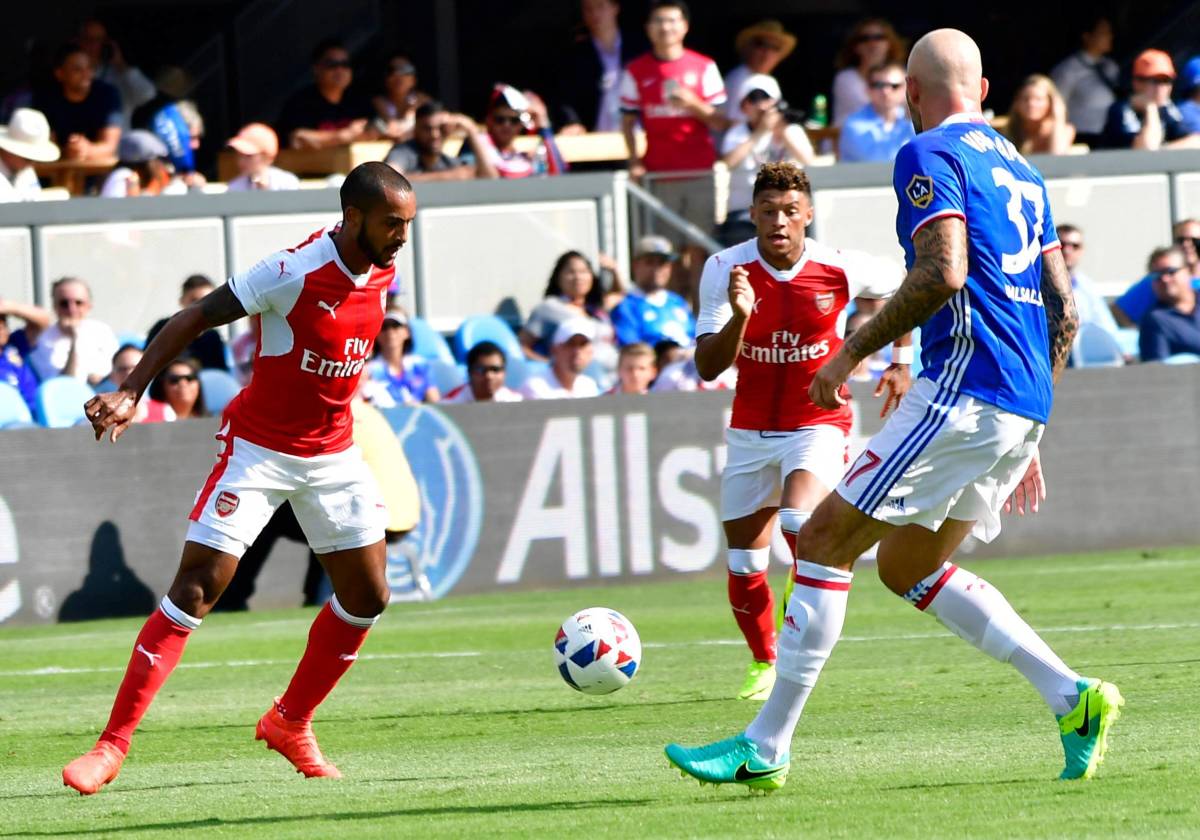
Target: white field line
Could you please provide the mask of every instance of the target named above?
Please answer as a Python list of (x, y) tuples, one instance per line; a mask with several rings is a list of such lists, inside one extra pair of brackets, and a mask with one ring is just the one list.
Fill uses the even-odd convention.
[[(1046, 627), (1038, 629), (1040, 634), (1115, 632), (1151, 632), (1200, 628), (1200, 622), (1150, 624), (1120, 624), (1100, 626), (1074, 626)], [(117, 672), (125, 672), (125, 666), (68, 668), (55, 666), (46, 666), (38, 669), (0, 671), (0, 677), (32, 677)], [(484, 656), (481, 651), (455, 651), (451, 652), (364, 654), (358, 658), (362, 661), (376, 661), (416, 659), (468, 658)], [(295, 663), (294, 659), (258, 659), (180, 663), (177, 668), (186, 669), (250, 667), (272, 665), (289, 665)], [(866, 636), (843, 636), (839, 641), (848, 643), (905, 641), (938, 638), (953, 638), (952, 634), (944, 632)], [(743, 640), (719, 639), (672, 643), (644, 643), (642, 647), (653, 649), (678, 649), (699, 646), (738, 646), (746, 644)], [(510, 653), (534, 653), (529, 649), (504, 651)]]

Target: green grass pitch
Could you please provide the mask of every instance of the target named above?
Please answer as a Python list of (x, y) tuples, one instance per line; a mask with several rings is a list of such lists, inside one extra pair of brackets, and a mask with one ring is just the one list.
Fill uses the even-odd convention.
[[(1200, 657), (1200, 552), (1176, 550), (965, 563), (994, 583), (1074, 668), (1116, 682), (1128, 700), (1105, 763), (1093, 782), (1058, 783), (1061, 755), (1053, 718), (1018, 673), (983, 656), (883, 589), (869, 566), (859, 570), (844, 634), (798, 728), (789, 785), (772, 797), (751, 797), (741, 788), (702, 788), (668, 770), (661, 748), (670, 740), (698, 744), (736, 733), (757, 709), (733, 700), (748, 654), (737, 638), (720, 579), (530, 594), (508, 594), (394, 606), (368, 640), (362, 658), (318, 714), (316, 730), (326, 754), (345, 772), (344, 780), (305, 780), (253, 738), (254, 722), (286, 684), (305, 640), (311, 610), (212, 616), (194, 637), (183, 661), (143, 723), (119, 780), (87, 799), (61, 786), (61, 765), (90, 746), (104, 721), (140, 619), (0, 631), (0, 837), (348, 837), (574, 837), (855, 838), (1200, 837), (1200, 757), (1195, 688)], [(562, 682), (552, 664), (551, 643), (558, 623), (575, 609), (602, 604), (631, 617), (646, 644), (642, 671), (630, 686), (607, 698), (582, 697)]]

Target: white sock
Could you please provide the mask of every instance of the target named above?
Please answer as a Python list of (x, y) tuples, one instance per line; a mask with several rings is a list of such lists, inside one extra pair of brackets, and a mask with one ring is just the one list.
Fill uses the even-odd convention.
[(746, 736), (755, 743), (761, 756), (768, 762), (776, 763), (789, 753), (793, 733), (809, 695), (842, 630), (850, 585), (853, 577), (852, 573), (801, 560), (796, 562), (796, 585), (788, 603), (785, 621), (778, 640), (777, 680), (769, 698), (746, 730)]
[(1035, 688), (1056, 715), (1067, 715), (1078, 701), (1078, 674), (1069, 668), (1015, 611), (999, 591), (972, 573), (948, 562), (902, 596), (920, 609), (932, 612), (939, 621), (958, 636), (999, 661), (1012, 664)]

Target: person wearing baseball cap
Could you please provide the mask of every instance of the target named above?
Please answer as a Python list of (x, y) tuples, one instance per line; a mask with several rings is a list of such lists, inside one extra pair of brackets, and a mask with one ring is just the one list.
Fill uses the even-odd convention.
[(520, 392), (526, 400), (596, 397), (601, 392), (596, 382), (583, 372), (593, 361), (593, 342), (596, 337), (596, 326), (592, 319), (581, 317), (574, 317), (564, 320), (555, 330), (551, 342), (551, 357), (549, 369), (530, 376), (521, 387)]
[(168, 161), (169, 151), (161, 139), (151, 131), (138, 129), (122, 134), (117, 147), (118, 164), (106, 178), (100, 190), (101, 197), (118, 198), (122, 197), (185, 194), (188, 186), (181, 181), (172, 179), (172, 173)]
[(1133, 63), (1132, 74), (1132, 95), (1126, 99), (1117, 100), (1109, 109), (1099, 146), (1106, 148), (1129, 148), (1147, 150), (1166, 148), (1200, 148), (1200, 135), (1191, 133), (1185, 126), (1179, 109), (1170, 98), (1177, 74), (1171, 57), (1161, 50), (1147, 49), (1137, 56)]
[(41, 192), (41, 185), (31, 163), (59, 160), (61, 150), (51, 140), (50, 126), (46, 118), (41, 112), (27, 108), (17, 108), (13, 113), (7, 126), (0, 127), (0, 202), (36, 200)]
[(278, 137), (271, 127), (262, 123), (251, 123), (242, 127), (239, 132), (225, 144), (237, 154), (237, 167), (240, 174), (228, 183), (227, 191), (276, 190), (290, 190), (299, 188), (299, 179), (292, 173), (273, 166), (279, 148)]
[(1179, 106), (1185, 127), (1192, 133), (1200, 133), (1200, 56), (1194, 56), (1184, 66), (1177, 83), (1181, 93), (1188, 97), (1185, 101), (1181, 102)]
[(746, 80), (753, 75), (763, 75), (770, 77), (774, 70), (795, 49), (797, 38), (785, 29), (782, 23), (776, 20), (764, 20), (740, 30), (735, 39), (735, 49), (744, 62), (725, 75), (725, 89), (733, 95), (724, 106), (728, 117), (735, 122), (741, 119), (741, 97), (736, 95), (742, 89)]
[(672, 264), (677, 257), (670, 241), (662, 236), (650, 235), (641, 238), (634, 249), (632, 267), (632, 278), (635, 285), (613, 310), (611, 316), (618, 343), (623, 346), (639, 343), (654, 345), (665, 338), (686, 347), (693, 343), (695, 334), (695, 317), (684, 298), (667, 288), (671, 276)]

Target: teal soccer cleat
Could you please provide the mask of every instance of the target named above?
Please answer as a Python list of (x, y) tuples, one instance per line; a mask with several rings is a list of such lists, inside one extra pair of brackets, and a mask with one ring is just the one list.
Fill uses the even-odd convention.
[(1080, 680), (1077, 685), (1081, 697), (1072, 712), (1058, 718), (1062, 743), (1065, 755), (1065, 766), (1059, 778), (1065, 780), (1091, 778), (1105, 756), (1109, 729), (1119, 716), (1125, 701), (1115, 685), (1097, 680)]
[(781, 761), (772, 765), (759, 758), (758, 747), (743, 734), (702, 747), (686, 748), (672, 743), (664, 749), (670, 765), (698, 780), (702, 784), (741, 784), (753, 791), (769, 793), (779, 789), (785, 784), (790, 765), (789, 757), (785, 756)]

